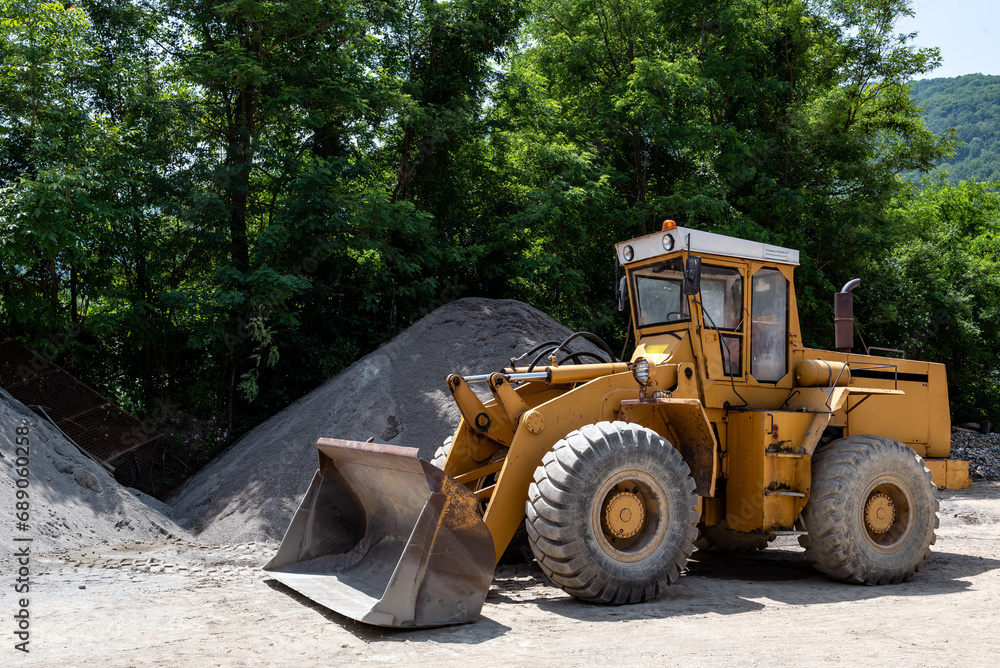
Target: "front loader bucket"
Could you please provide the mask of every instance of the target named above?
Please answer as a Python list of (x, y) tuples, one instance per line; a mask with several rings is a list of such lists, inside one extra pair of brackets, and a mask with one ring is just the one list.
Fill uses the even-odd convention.
[(272, 577), (320, 604), (343, 615), (369, 624), (394, 627), (433, 626), (471, 622), (478, 617), (491, 582), (496, 558), (491, 534), (477, 512), (478, 499), (472, 492), (439, 469), (417, 457), (417, 449), (322, 438), (318, 442), (319, 468), (274, 557), (263, 567)]

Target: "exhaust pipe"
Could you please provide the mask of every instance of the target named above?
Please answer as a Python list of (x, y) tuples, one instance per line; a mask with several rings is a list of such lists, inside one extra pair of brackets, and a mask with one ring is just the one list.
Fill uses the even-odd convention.
[(367, 624), (392, 627), (440, 626), (474, 621), (479, 615), (491, 582), (496, 562), (492, 536), (478, 513), (478, 499), (469, 489), (428, 462), (418, 458), (416, 449), (373, 443), (327, 439), (318, 440), (319, 467), (274, 557), (262, 568), (275, 579), (331, 610)]
[(853, 350), (854, 332), (853, 301), (852, 291), (862, 282), (856, 277), (844, 285), (841, 291), (834, 294), (835, 319), (835, 347), (842, 352), (849, 353)]

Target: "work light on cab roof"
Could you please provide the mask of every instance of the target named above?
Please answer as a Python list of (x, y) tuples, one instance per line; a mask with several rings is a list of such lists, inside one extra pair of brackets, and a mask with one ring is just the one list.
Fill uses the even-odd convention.
[[(675, 237), (671, 234), (668, 233), (663, 235), (662, 240), (662, 244), (665, 251), (669, 251), (673, 250), (675, 243)], [(669, 232), (676, 229), (677, 226), (675, 221), (667, 219), (663, 222), (661, 232)]]

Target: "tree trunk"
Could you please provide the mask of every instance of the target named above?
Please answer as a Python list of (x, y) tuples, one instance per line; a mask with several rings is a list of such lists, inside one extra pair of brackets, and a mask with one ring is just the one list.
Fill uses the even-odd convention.
[(392, 201), (404, 201), (410, 199), (411, 180), (415, 167), (414, 161), (411, 158), (412, 146), (414, 138), (414, 133), (412, 129), (405, 129), (404, 134), (403, 145), (401, 149), (400, 164), (398, 172), (397, 182), (392, 197)]
[(259, 92), (254, 90), (240, 90), (236, 98), (228, 139), (227, 158), (226, 162), (227, 174), (225, 191), (230, 210), (229, 222), (231, 263), (238, 270), (245, 273), (249, 268), (249, 249), (247, 219), (248, 194), (253, 163), (253, 148), (252, 143)]
[(77, 286), (78, 280), (77, 271), (75, 265), (72, 265), (70, 271), (70, 300), (71, 322), (77, 323), (79, 318), (77, 300)]
[(53, 314), (57, 314), (59, 309), (58, 299), (59, 289), (59, 280), (55, 260), (51, 258), (48, 263), (49, 275), (50, 275), (49, 288), (49, 301)]

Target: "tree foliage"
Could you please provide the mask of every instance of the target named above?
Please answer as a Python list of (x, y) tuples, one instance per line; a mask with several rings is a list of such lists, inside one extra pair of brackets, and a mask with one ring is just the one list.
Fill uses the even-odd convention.
[(996, 419), (1000, 405), (1000, 361), (995, 352), (1000, 344), (1000, 254), (1000, 184), (962, 182), (952, 187), (941, 180), (927, 181), (922, 189), (910, 188), (896, 196), (889, 213), (904, 230), (886, 258), (870, 262), (859, 308), (859, 328), (869, 345), (887, 345), (905, 350), (908, 357), (943, 362), (948, 368), (953, 413), (958, 421)]
[[(224, 416), (232, 435), (287, 404), (441, 303), (465, 295), (522, 298), (566, 322), (623, 343), (626, 319), (615, 308), (613, 243), (650, 230), (666, 217), (684, 224), (801, 249), (799, 300), (807, 342), (825, 347), (832, 336), (829, 297), (835, 286), (883, 261), (915, 272), (917, 248), (941, 243), (912, 222), (924, 200), (896, 176), (906, 170), (928, 170), (952, 145), (922, 123), (906, 82), (938, 63), (936, 49), (915, 49), (891, 27), (909, 9), (905, 0), (675, 0), (556, 0), (544, 3), (507, 0), (279, 0), (263, 3), (240, 0), (83, 0), (73, 5), (32, 0), (0, 0), (0, 325), (31, 346), (66, 329), (53, 356), (100, 389), (140, 413), (165, 400), (190, 413)], [(938, 298), (979, 304), (976, 289), (948, 296), (954, 278), (942, 264)], [(984, 322), (954, 307), (964, 337)], [(884, 281), (878, 289), (908, 305), (919, 293), (893, 293)], [(872, 310), (869, 326), (874, 335), (890, 313)], [(987, 387), (968, 396), (969, 403), (993, 396)]]
[[(610, 271), (604, 259), (609, 242), (648, 232), (667, 216), (686, 224), (799, 248), (804, 258), (799, 295), (806, 341), (823, 344), (831, 334), (827, 295), (843, 276), (856, 272), (864, 255), (885, 252), (891, 241), (883, 213), (900, 184), (895, 175), (907, 169), (928, 169), (951, 145), (925, 128), (905, 85), (912, 77), (933, 68), (939, 59), (936, 49), (915, 49), (893, 31), (893, 21), (910, 10), (899, 0), (812, 2), (789, 0), (780, 2), (691, 0), (684, 2), (648, 3), (637, 0), (559, 0), (534, 5), (527, 27), (528, 45), (516, 56), (506, 87), (504, 116), (516, 122), (527, 203), (520, 208), (537, 223), (535, 247), (543, 261), (540, 274), (554, 273), (583, 285), (607, 285)], [(578, 288), (556, 301), (570, 320), (594, 320), (594, 300), (578, 301)], [(529, 300), (542, 296), (529, 289)]]
[[(997, 119), (1000, 112), (1000, 76), (971, 74), (959, 77), (918, 80), (912, 83), (912, 96), (923, 109), (922, 115), (930, 131), (942, 134), (952, 132), (960, 143), (951, 157), (941, 163), (934, 172), (947, 172), (949, 180), (954, 186), (961, 181), (1000, 182), (1000, 123)], [(914, 175), (913, 180), (918, 181), (918, 175)]]

